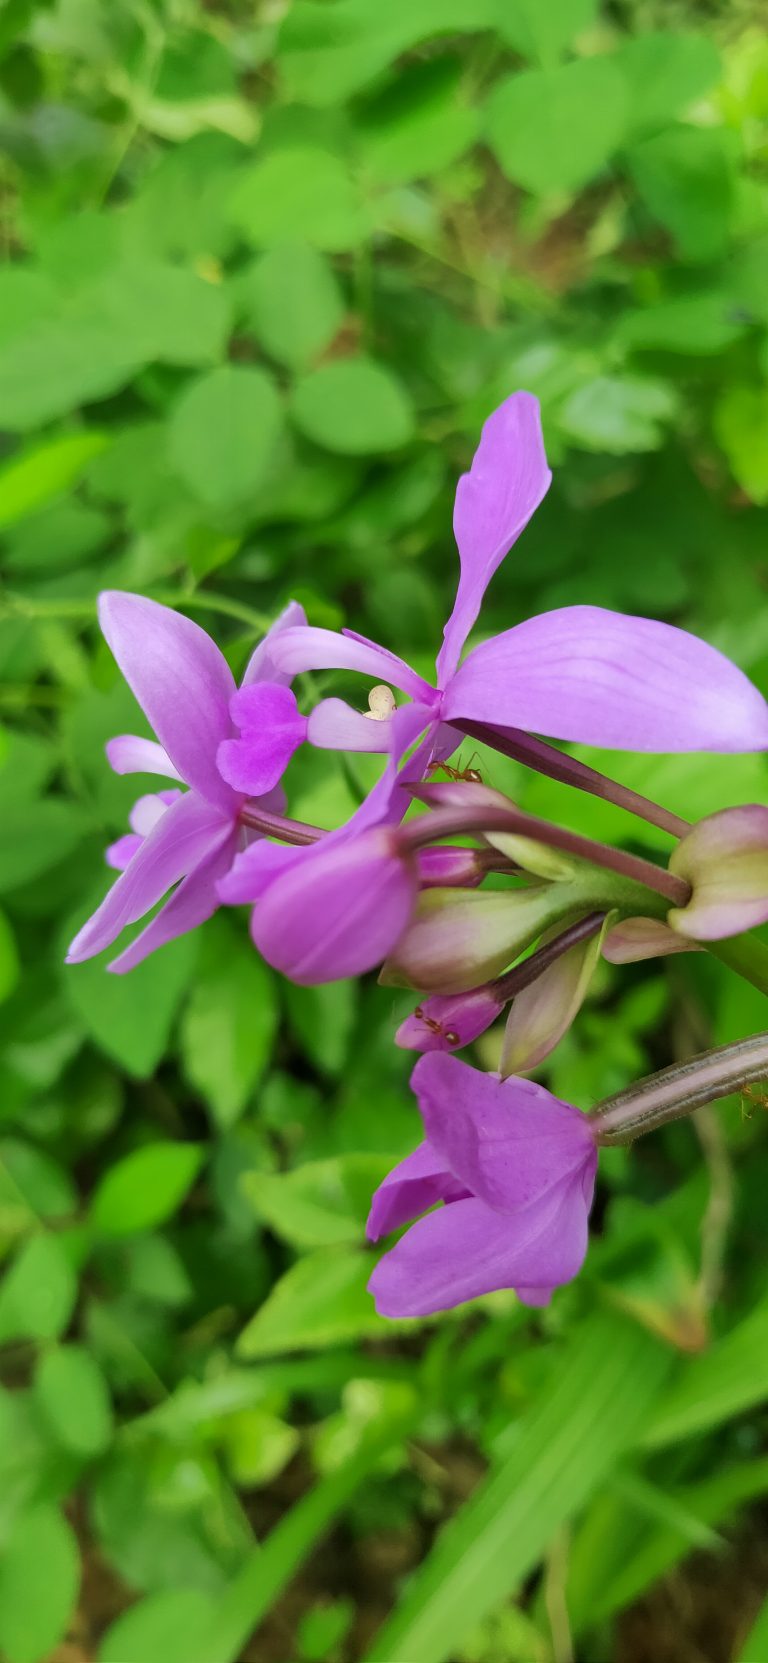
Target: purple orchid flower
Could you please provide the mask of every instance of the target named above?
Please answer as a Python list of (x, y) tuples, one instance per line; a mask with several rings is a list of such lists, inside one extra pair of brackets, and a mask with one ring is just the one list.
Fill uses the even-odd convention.
[[(271, 730), (270, 715), (284, 718), (288, 676), (272, 660), (275, 639), (284, 628), (299, 625), (306, 615), (297, 603), (290, 603), (250, 658), (239, 693), (225, 659), (209, 636), (191, 620), (152, 600), (128, 593), (106, 592), (99, 599), (101, 629), (127, 681), (155, 731), (156, 741), (125, 734), (107, 742), (107, 757), (117, 774), (154, 773), (190, 787), (141, 797), (131, 813), (131, 833), (109, 846), (106, 861), (122, 873), (70, 946), (67, 963), (81, 963), (110, 945), (126, 926), (143, 917), (175, 884), (172, 894), (149, 924), (109, 968), (120, 973), (130, 970), (154, 950), (205, 921), (219, 907), (218, 884), (246, 839), (239, 815), (251, 794), (264, 809), (282, 808), (282, 794), (275, 796), (275, 786), (294, 748), (278, 719)], [(245, 702), (255, 695), (263, 697), (261, 774), (252, 748), (248, 787), (232, 785), (232, 775), (241, 779), (238, 730)]]
[[(275, 662), (290, 675), (307, 670), (353, 670), (393, 685), (425, 708), (434, 756), (448, 757), (460, 741), (453, 724), (484, 724), (497, 733), (513, 728), (565, 741), (638, 752), (751, 751), (768, 748), (768, 705), (744, 674), (712, 646), (671, 625), (590, 606), (564, 607), (533, 617), (475, 647), (460, 665), (461, 652), (477, 618), (487, 584), (545, 496), (551, 480), (543, 446), (538, 401), (527, 392), (511, 395), (487, 420), (470, 472), (460, 478), (455, 499), (454, 530), (460, 558), (460, 582), (437, 661), (436, 686), (432, 686), (394, 654), (356, 633), (298, 626), (284, 631), (275, 649)], [(310, 718), (306, 736), (315, 744), (349, 750), (387, 750), (386, 719), (377, 723), (335, 698), (320, 702)]]
[[(390, 1317), (424, 1316), (502, 1288), (513, 1288), (524, 1304), (546, 1305), (554, 1288), (574, 1278), (584, 1260), (598, 1154), (590, 1120), (531, 1081), (483, 1074), (455, 1058), (434, 1052), (419, 1058), (411, 1079), (427, 1134), (425, 1142), (396, 1167), (374, 1194), (366, 1232), (372, 1241), (418, 1217), (401, 1239), (379, 1262), (368, 1284), (380, 1313)], [(418, 1218), (440, 1201), (443, 1206)]]

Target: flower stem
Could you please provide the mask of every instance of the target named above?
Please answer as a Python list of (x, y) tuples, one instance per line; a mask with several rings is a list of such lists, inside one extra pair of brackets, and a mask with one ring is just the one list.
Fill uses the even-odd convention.
[(687, 1115), (703, 1104), (736, 1092), (751, 1082), (763, 1079), (768, 1075), (768, 1033), (764, 1033), (701, 1053), (649, 1076), (624, 1091), (604, 1100), (593, 1112), (591, 1120), (597, 1144), (623, 1144), (631, 1142), (639, 1135)]
[(475, 721), (457, 720), (452, 725), (469, 736), (551, 778), (611, 802), (678, 838), (682, 837), (691, 828), (688, 822), (642, 795), (616, 782), (568, 754), (560, 752), (553, 746), (520, 730), (512, 728), (499, 728)]
[(716, 942), (709, 941), (703, 944), (710, 953), (764, 994), (768, 996), (768, 947), (753, 933), (746, 933)]
[(322, 829), (307, 823), (295, 821), (251, 806), (242, 808), (238, 817), (241, 824), (285, 843), (296, 845), (306, 845), (314, 843), (325, 835)]
[(554, 938), (542, 946), (491, 985), (494, 993), (506, 1002), (510, 1000), (536, 980), (553, 963), (571, 948), (581, 942), (591, 939), (600, 929), (606, 916), (605, 911), (594, 911), (570, 925)]
[[(467, 806), (438, 807), (431, 813), (402, 828), (400, 836), (406, 847), (413, 850), (436, 838), (469, 832), (504, 831), (522, 835), (575, 856), (579, 859), (611, 871), (661, 895), (673, 905), (680, 907), (686, 906), (691, 892), (687, 882), (647, 860), (590, 839), (519, 810), (499, 797), (498, 803), (486, 800), (490, 795), (483, 786), (477, 789), (470, 785), (467, 792)], [(442, 787), (418, 786), (413, 793), (428, 802), (437, 798)]]

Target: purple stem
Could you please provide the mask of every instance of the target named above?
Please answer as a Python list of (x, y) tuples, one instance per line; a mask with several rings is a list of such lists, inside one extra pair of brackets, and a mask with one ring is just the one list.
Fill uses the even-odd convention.
[(603, 774), (541, 740), (514, 728), (501, 728), (469, 720), (457, 720), (451, 725), (496, 750), (551, 778), (611, 802), (678, 838), (690, 831), (690, 823), (636, 792), (619, 784)]
[(631, 1142), (638, 1135), (685, 1116), (701, 1105), (736, 1092), (751, 1082), (763, 1079), (768, 1075), (768, 1034), (763, 1033), (701, 1053), (649, 1076), (635, 1085), (603, 1101), (592, 1113), (591, 1120), (597, 1144), (619, 1144)]
[(305, 845), (314, 843), (325, 835), (322, 829), (309, 824), (292, 820), (264, 810), (244, 807), (239, 814), (240, 823), (256, 830), (267, 836), (276, 838), (283, 842), (296, 845)]
[[(436, 838), (475, 831), (478, 835), (488, 831), (508, 832), (528, 837), (537, 842), (560, 849), (592, 864), (615, 872), (660, 894), (676, 907), (684, 907), (690, 898), (691, 889), (688, 883), (647, 860), (587, 838), (508, 805), (490, 803), (484, 806), (476, 803), (464, 809), (451, 807), (440, 808), (401, 829), (402, 844), (413, 851)], [(432, 788), (415, 787), (412, 794), (427, 798)]]
[(493, 992), (507, 1002), (528, 986), (573, 946), (590, 939), (600, 930), (606, 916), (606, 912), (593, 912), (574, 923), (492, 984)]

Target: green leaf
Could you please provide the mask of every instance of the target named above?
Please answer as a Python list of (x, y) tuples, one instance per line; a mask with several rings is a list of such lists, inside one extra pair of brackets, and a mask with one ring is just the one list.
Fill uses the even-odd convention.
[[(107, 972), (104, 954), (81, 964), (63, 966), (62, 974), (64, 990), (71, 1005), (91, 1038), (103, 1052), (134, 1078), (147, 1078), (152, 1074), (164, 1054), (179, 1004), (195, 969), (198, 944), (194, 937), (184, 937), (172, 942), (150, 956), (127, 976), (114, 976)], [(106, 962), (114, 956), (116, 948), (110, 948)]]
[(558, 424), (567, 437), (589, 450), (619, 454), (652, 450), (663, 444), (666, 423), (672, 419), (677, 407), (674, 389), (666, 382), (627, 375), (606, 375), (584, 382), (565, 401), (558, 414)]
[(52, 797), (33, 802), (16, 799), (5, 804), (0, 819), (0, 893), (10, 892), (57, 865), (78, 845), (87, 827), (83, 811), (75, 804), (62, 798)]
[(713, 261), (723, 253), (729, 232), (733, 201), (733, 175), (730, 145), (722, 129), (679, 126), (634, 145), (627, 153), (627, 164), (639, 194), (649, 212), (674, 238), (683, 257), (695, 261)]
[(0, 1284), (0, 1343), (13, 1339), (53, 1340), (67, 1327), (77, 1296), (77, 1279), (71, 1264), (59, 1240), (51, 1235), (41, 1233), (32, 1237), (22, 1245)]
[(575, 37), (589, 28), (593, 24), (597, 10), (597, 0), (549, 0), (543, 5), (537, 0), (505, 0), (499, 9), (498, 29), (516, 50), (526, 57), (537, 59), (546, 67), (556, 62)]
[(765, 1385), (765, 1358), (768, 1345), (768, 1301), (763, 1301), (729, 1332), (714, 1342), (710, 1350), (688, 1361), (659, 1403), (643, 1440), (644, 1447), (655, 1449), (677, 1443), (681, 1439), (716, 1427), (742, 1413), (763, 1399)]
[(282, 423), (281, 405), (275, 385), (267, 373), (261, 369), (228, 365), (198, 379), (182, 394), (171, 415), (169, 431), (169, 453), (174, 466), (194, 495), (209, 509), (220, 512), (242, 508), (255, 494), (268, 469)]
[(239, 1118), (268, 1062), (276, 1031), (278, 1016), (274, 978), (255, 951), (249, 939), (223, 919), (212, 920), (203, 939), (201, 961), (181, 1025), (181, 1047), (183, 1066), (191, 1085), (200, 1092), (219, 1126), (229, 1127)]
[(528, 1576), (557, 1531), (599, 1486), (621, 1452), (631, 1447), (669, 1368), (670, 1356), (646, 1334), (613, 1315), (600, 1313), (582, 1324), (554, 1364), (552, 1381), (542, 1389), (520, 1425), (510, 1454), (495, 1466), (440, 1536), (428, 1559), (412, 1580), (395, 1614), (379, 1632), (367, 1657), (372, 1661), (417, 1657), (420, 1663), (445, 1663), (456, 1655), (457, 1643)]
[(297, 0), (285, 17), (280, 34), (278, 61), (286, 89), (298, 102), (332, 107), (367, 83), (402, 53), (432, 36), (495, 27), (499, 14), (499, 0), (474, 0), (470, 9), (464, 0), (389, 0), (386, 6), (377, 5), (376, 0), (335, 0), (332, 13), (310, 0)]
[(120, 1615), (107, 1631), (99, 1646), (98, 1663), (161, 1663), (188, 1663), (201, 1630), (211, 1622), (215, 1615), (215, 1603), (212, 1596), (194, 1588), (167, 1589), (146, 1596)]
[(0, 346), (0, 405), (6, 430), (24, 432), (116, 391), (134, 377), (145, 359), (135, 340), (121, 338), (104, 318), (45, 319)]
[(630, 348), (657, 350), (695, 355), (716, 354), (723, 351), (744, 334), (747, 326), (739, 316), (725, 290), (702, 293), (685, 294), (661, 301), (642, 310), (625, 312), (619, 320), (617, 335), (622, 343)]
[(714, 414), (714, 427), (716, 436), (738, 482), (755, 503), (762, 504), (768, 501), (768, 386), (735, 385), (724, 389), (717, 402)]
[(194, 366), (217, 361), (223, 354), (230, 323), (230, 308), (226, 291), (220, 283), (207, 281), (191, 269), (154, 260), (135, 258), (105, 272), (99, 284), (86, 287), (77, 299), (75, 312), (97, 318), (114, 331), (117, 339), (130, 343), (141, 361)]
[(301, 146), (273, 152), (240, 174), (230, 202), (232, 218), (247, 242), (256, 247), (267, 248), (294, 239), (299, 231), (304, 240), (320, 249), (342, 251), (356, 246), (366, 234), (366, 221), (360, 197), (344, 162), (328, 151)]
[(734, 1654), (734, 1663), (768, 1663), (768, 1599), (761, 1607), (756, 1620), (750, 1629), (746, 1639), (737, 1654)]
[(200, 1170), (204, 1153), (200, 1145), (166, 1142), (148, 1144), (126, 1156), (109, 1169), (99, 1183), (91, 1204), (90, 1223), (95, 1232), (105, 1236), (116, 1236), (150, 1230), (170, 1218), (178, 1209)]
[(291, 367), (301, 367), (308, 364), (326, 348), (337, 333), (345, 315), (345, 302), (332, 267), (323, 255), (306, 243), (294, 242), (277, 246), (262, 255), (239, 285), (239, 294), (258, 340), (274, 359)]
[(615, 60), (626, 77), (629, 90), (629, 128), (632, 135), (668, 125), (716, 83), (720, 74), (719, 56), (713, 41), (702, 35), (665, 32), (642, 32), (621, 47)]
[(279, 1236), (300, 1249), (364, 1241), (364, 1225), (373, 1192), (391, 1169), (389, 1157), (347, 1154), (326, 1160), (307, 1163), (284, 1173), (252, 1172), (243, 1179), (243, 1188), (259, 1215)]
[(9, 1663), (46, 1663), (65, 1633), (77, 1600), (80, 1570), (77, 1543), (72, 1529), (54, 1506), (41, 1504), (18, 1518), (0, 1562), (0, 1645)]
[(385, 184), (397, 184), (429, 176), (449, 166), (475, 141), (478, 128), (478, 113), (466, 102), (462, 87), (461, 64), (449, 59), (413, 66), (401, 72), (391, 86), (365, 110), (357, 126), (365, 168), (373, 180)]
[(31, 1144), (10, 1137), (0, 1140), (0, 1214), (4, 1229), (14, 1233), (28, 1230), (41, 1219), (63, 1218), (74, 1212), (77, 1205), (77, 1193), (65, 1169), (51, 1157)]
[(273, 1287), (267, 1299), (243, 1331), (237, 1343), (238, 1353), (245, 1358), (272, 1356), (296, 1349), (315, 1349), (386, 1332), (388, 1324), (377, 1315), (367, 1285), (375, 1261), (368, 1254), (340, 1249), (315, 1252), (297, 1261)]
[(487, 105), (488, 137), (503, 169), (512, 181), (539, 195), (574, 192), (589, 182), (600, 171), (621, 142), (624, 130), (626, 93), (623, 78), (610, 59), (597, 57), (578, 60), (551, 70), (528, 70), (503, 80), (494, 88)]
[(112, 1411), (107, 1384), (100, 1368), (87, 1350), (80, 1346), (72, 1344), (52, 1350), (41, 1358), (35, 1377), (34, 1389), (37, 1402), (46, 1420), (60, 1443), (77, 1455), (91, 1457), (100, 1453), (109, 1445), (112, 1435)]
[(0, 1003), (7, 999), (15, 989), (18, 983), (20, 972), (19, 956), (12, 927), (5, 913), (0, 908)]
[(287, 982), (282, 989), (291, 1026), (302, 1048), (315, 1066), (324, 1073), (336, 1075), (343, 1070), (347, 1057), (357, 1008), (357, 985), (349, 980), (310, 987), (304, 987)]
[(89, 460), (108, 446), (108, 437), (97, 431), (84, 431), (48, 441), (19, 456), (15, 456), (0, 469), (0, 528), (5, 528), (44, 506), (62, 492), (72, 488)]
[(414, 433), (414, 415), (408, 394), (400, 381), (385, 367), (364, 356), (330, 362), (307, 375), (295, 388), (291, 409), (296, 424), (305, 435), (327, 449), (349, 455), (387, 452), (406, 444)]

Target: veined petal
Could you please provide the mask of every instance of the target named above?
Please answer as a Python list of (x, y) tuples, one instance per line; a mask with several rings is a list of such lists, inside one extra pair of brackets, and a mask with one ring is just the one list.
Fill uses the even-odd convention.
[(439, 686), (445, 687), (458, 662), (462, 647), (477, 617), (489, 581), (546, 494), (552, 478), (544, 450), (538, 400), (530, 393), (518, 392), (510, 396), (487, 420), (470, 471), (459, 479), (454, 510), (454, 532), (460, 556), (461, 571), (454, 609), (444, 631), (444, 641), (437, 662)]
[(99, 617), (102, 630), (122, 672), (181, 778), (210, 802), (229, 807), (235, 798), (216, 767), (216, 755), (219, 744), (233, 733), (228, 704), (236, 688), (229, 667), (214, 642), (196, 623), (171, 609), (145, 597), (110, 590), (99, 597)]
[(589, 1120), (573, 1106), (554, 1097), (545, 1088), (530, 1081), (485, 1074), (454, 1057), (434, 1052), (419, 1058), (411, 1077), (429, 1142), (458, 1181), (488, 1206), (507, 1214), (526, 1209), (572, 1173), (596, 1172), (597, 1153)]
[(218, 893), (221, 902), (231, 905), (247, 904), (259, 900), (273, 882), (298, 860), (308, 854), (306, 847), (282, 844), (259, 838), (235, 856), (233, 865), (220, 881)]
[(512, 1217), (498, 1214), (478, 1199), (465, 1199), (437, 1209), (412, 1226), (390, 1252), (381, 1259), (368, 1284), (380, 1314), (393, 1318), (425, 1316), (503, 1288), (551, 1289), (575, 1277), (586, 1254), (588, 1209), (579, 1180), (555, 1186), (542, 1200)]
[(720, 652), (691, 634), (667, 624), (587, 606), (561, 608), (532, 618), (478, 646), (465, 660), (445, 694), (443, 712), (447, 720), (484, 720), (496, 726), (513, 726), (549, 737), (629, 751), (671, 753), (704, 750), (727, 753), (768, 749), (768, 704), (746, 676)]
[(144, 841), (143, 835), (135, 833), (126, 833), (105, 848), (105, 861), (109, 867), (120, 872), (124, 871)]
[(370, 753), (387, 753), (391, 747), (391, 719), (376, 720), (369, 714), (359, 712), (339, 698), (330, 698), (320, 701), (308, 718), (307, 740), (317, 748)]
[(132, 735), (121, 735), (108, 740), (105, 747), (108, 760), (114, 772), (121, 776), (136, 773), (156, 774), (177, 780), (181, 777), (162, 746), (156, 741)]
[(113, 973), (122, 974), (132, 970), (152, 952), (203, 923), (216, 911), (219, 905), (217, 882), (230, 864), (234, 850), (234, 832), (229, 837), (185, 877), (149, 924), (119, 956), (109, 964), (108, 969)]
[(230, 835), (231, 823), (213, 805), (189, 791), (164, 813), (96, 911), (79, 932), (69, 948), (67, 963), (76, 963), (92, 957), (116, 939), (122, 929), (145, 914), (173, 884), (186, 875)]
[(429, 1143), (424, 1141), (389, 1173), (374, 1194), (366, 1226), (366, 1235), (370, 1241), (376, 1241), (420, 1215), (439, 1201), (455, 1200), (466, 1196), (468, 1192), (458, 1184)]
[(237, 792), (253, 797), (263, 797), (279, 782), (293, 755), (307, 736), (307, 719), (299, 712), (295, 696), (285, 684), (257, 681), (237, 691), (230, 702), (230, 716), (240, 730), (240, 737), (224, 740), (217, 749), (217, 765), (225, 780)]
[(373, 678), (377, 682), (391, 683), (417, 700), (435, 703), (436, 691), (397, 656), (363, 637), (308, 626), (286, 629), (276, 639), (272, 648), (272, 658), (278, 669), (291, 676), (304, 671), (326, 669), (352, 670)]
[(277, 667), (273, 655), (275, 638), (289, 628), (305, 626), (307, 622), (304, 608), (297, 601), (290, 601), (279, 615), (255, 649), (248, 662), (243, 676), (241, 686), (245, 687), (257, 682), (264, 681), (287, 685), (291, 677)]

